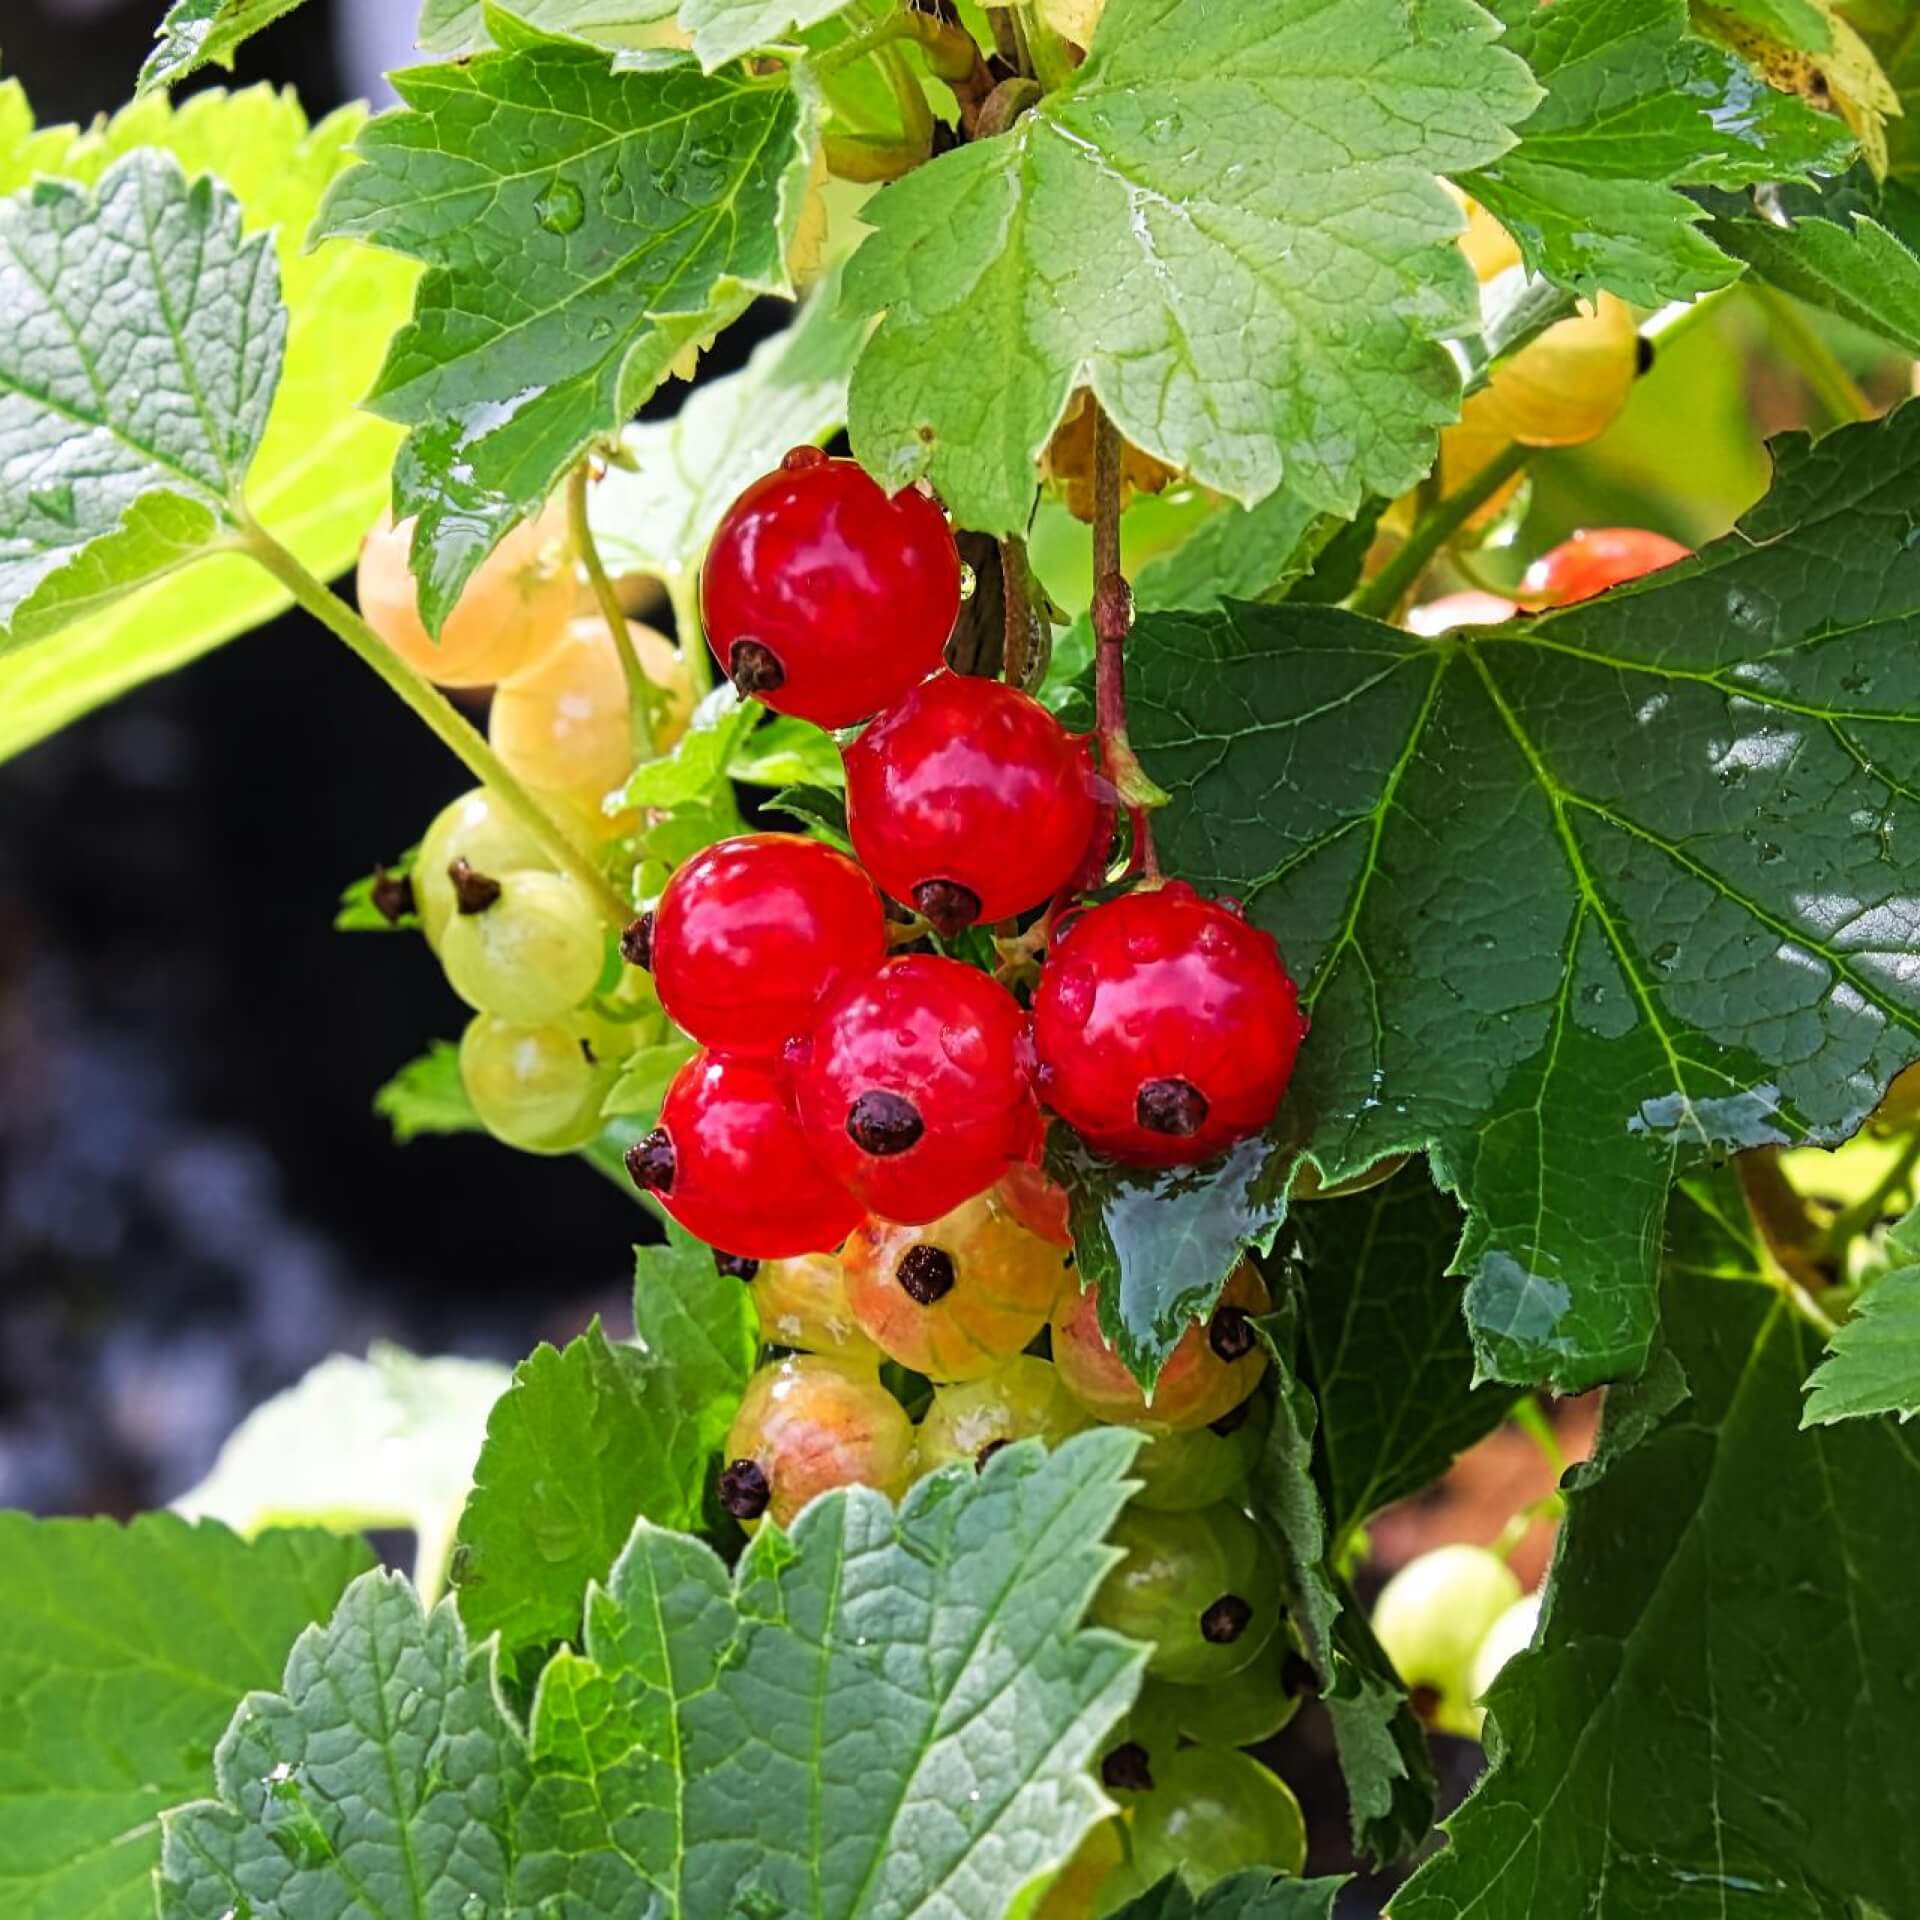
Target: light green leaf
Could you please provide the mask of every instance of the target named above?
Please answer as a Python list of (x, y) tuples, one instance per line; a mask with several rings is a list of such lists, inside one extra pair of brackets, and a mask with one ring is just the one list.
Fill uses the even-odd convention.
[(830, 733), (795, 716), (777, 715), (751, 733), (728, 764), (729, 778), (746, 784), (776, 788), (806, 786), (838, 791), (844, 788), (845, 772), (840, 748)]
[(844, 11), (854, 0), (682, 0), (680, 22), (692, 36), (694, 52), (709, 72), (747, 53), (815, 27)]
[(742, 699), (730, 683), (724, 682), (696, 706), (687, 729), (669, 754), (639, 766), (621, 793), (620, 806), (671, 809), (709, 798), (725, 786), (729, 766), (744, 746), (765, 709), (755, 702)]
[(1456, 1457), (1500, 1424), (1515, 1396), (1493, 1382), (1477, 1385), (1459, 1284), (1447, 1271), (1462, 1230), (1458, 1208), (1435, 1188), (1424, 1167), (1414, 1165), (1369, 1191), (1299, 1206), (1293, 1215), (1300, 1256), (1310, 1276), (1301, 1336), (1321, 1422), (1320, 1479), (1326, 1497), (1336, 1565), (1354, 1531), (1379, 1510), (1420, 1491), (1446, 1471)]
[(287, 329), (273, 253), (264, 237), (244, 238), (239, 204), (210, 178), (190, 183), (172, 156), (144, 150), (114, 164), (93, 196), (73, 184), (48, 179), (0, 204), (0, 308), (9, 315), (0, 353), (0, 651), (18, 647), (231, 537), (245, 472), (263, 435)]
[[(1073, 1440), (1049, 1457), (1034, 1443), (1002, 1450), (984, 1474), (939, 1474), (919, 1483), (896, 1513), (879, 1495), (855, 1487), (814, 1502), (788, 1536), (763, 1527), (730, 1583), (721, 1561), (695, 1544), (642, 1527), (588, 1611), (587, 1651), (608, 1680), (605, 1717), (579, 1712), (580, 1673), (566, 1673), (567, 1697), (543, 1684), (532, 1727), (545, 1788), (564, 1798), (542, 1829), (562, 1839), (536, 1858), (536, 1840), (523, 1829), (527, 1899), (593, 1886), (596, 1914), (639, 1913), (650, 1889), (667, 1915), (773, 1912), (813, 1919), (926, 1912), (999, 1916), (1022, 1887), (1062, 1863), (1107, 1805), (1087, 1764), (1136, 1691), (1143, 1654), (1109, 1634), (1075, 1630), (1112, 1553), (1101, 1542), (1123, 1498), (1136, 1438), (1110, 1429)], [(557, 1728), (586, 1722), (597, 1738), (561, 1740)], [(646, 1755), (682, 1756), (678, 1780)]]
[(838, 281), (832, 278), (811, 296), (790, 328), (759, 345), (740, 371), (700, 384), (670, 420), (635, 424), (622, 437), (632, 467), (613, 466), (589, 493), (594, 536), (611, 571), (648, 573), (685, 590), (694, 580), (715, 527), (736, 497), (794, 446), (823, 440), (845, 421), (847, 378), (862, 331), (838, 310)]
[(269, 1534), (249, 1545), (213, 1522), (194, 1526), (172, 1515), (147, 1515), (125, 1527), (103, 1520), (45, 1520), (0, 1513), (0, 1610), (8, 1625), (0, 1656), (0, 1801), (0, 1907), (11, 1920), (146, 1920), (153, 1912), (152, 1875), (160, 1853), (156, 1815), (205, 1788), (214, 1744), (249, 1690), (274, 1684), (297, 1633), (330, 1611), (347, 1582), (371, 1561), (364, 1543), (308, 1532)]
[(890, 488), (927, 475), (963, 525), (1002, 535), (1024, 530), (1034, 489), (1034, 463), (1077, 386), (1091, 386), (1129, 441), (1248, 506), (1285, 481), (1307, 505), (1352, 513), (1365, 489), (1398, 494), (1431, 467), (1438, 428), (1458, 416), (1461, 377), (1439, 341), (1476, 324), (1473, 278), (1454, 243), (1460, 217), (1435, 180), (1495, 159), (1539, 96), (1520, 61), (1494, 44), (1495, 24), (1467, 0), (1348, 0), (1335, 13), (1311, 0), (1242, 8), (1198, 0), (1110, 0), (1086, 64), (1006, 135), (945, 153), (878, 195), (864, 216), (876, 227), (845, 270), (850, 309), (884, 316), (853, 374), (851, 431), (856, 454)]
[(632, 1345), (610, 1344), (597, 1324), (562, 1351), (543, 1344), (515, 1371), (512, 1388), (494, 1409), (457, 1540), (454, 1575), (464, 1621), (475, 1638), (496, 1632), (509, 1655), (578, 1636), (587, 1585), (608, 1571), (639, 1517), (663, 1527), (691, 1527), (700, 1519), (707, 1473), (751, 1371), (756, 1347), (753, 1314), (741, 1283), (718, 1272), (709, 1253), (677, 1234), (672, 1247), (639, 1249), (639, 1339)]
[(1398, 1677), (1379, 1649), (1349, 1591), (1331, 1570), (1328, 1514), (1313, 1469), (1319, 1418), (1313, 1395), (1295, 1372), (1304, 1309), (1299, 1275), (1269, 1268), (1276, 1285), (1276, 1313), (1263, 1325), (1277, 1374), (1274, 1416), (1253, 1479), (1253, 1508), (1273, 1529), (1285, 1564), (1289, 1619), (1306, 1658), (1315, 1670), (1347, 1788), (1351, 1835), (1357, 1851), (1381, 1863), (1398, 1857), (1426, 1838), (1433, 1817), (1434, 1779), (1423, 1732), (1413, 1716)]
[[(662, 22), (673, 20), (677, 0), (512, 0), (507, 11), (534, 27), (615, 47), (646, 45)], [(416, 37), (419, 47), (434, 54), (464, 56), (486, 50), (495, 43), (486, 26), (484, 0), (425, 0)]]
[[(1799, 1431), (1801, 1386), (1818, 1341), (1776, 1286), (1758, 1278), (1737, 1184), (1727, 1178), (1686, 1191), (1673, 1210), (1678, 1273), (1665, 1285), (1662, 1318), (1671, 1364), (1650, 1388), (1609, 1397), (1597, 1460), (1577, 1475), (1535, 1646), (1507, 1667), (1488, 1698), (1491, 1771), (1450, 1826), (1451, 1844), (1393, 1900), (1394, 1920), (1507, 1920), (1575, 1913), (1763, 1914), (1798, 1920), (1905, 1911), (1920, 1880), (1920, 1746), (1912, 1739), (1909, 1544), (1920, 1525), (1920, 1462), (1891, 1418)], [(1703, 1278), (1698, 1271), (1740, 1262), (1756, 1279)]]
[(683, 1036), (639, 1047), (623, 1060), (620, 1076), (606, 1096), (601, 1112), (609, 1116), (634, 1116), (650, 1126), (657, 1120), (661, 1103), (674, 1076), (697, 1049), (694, 1043)]
[(1889, 1252), (1896, 1265), (1874, 1279), (1862, 1296), (1853, 1316), (1828, 1340), (1828, 1354), (1811, 1376), (1801, 1424), (1808, 1427), (1868, 1416), (1896, 1414), (1903, 1422), (1920, 1412), (1920, 1212), (1914, 1213), (1889, 1234)]
[[(326, 184), (345, 162), (345, 148), (364, 117), (358, 108), (337, 113), (310, 130), (293, 95), (259, 87), (234, 96), (207, 90), (175, 109), (157, 94), (131, 106), (96, 133), (50, 128), (21, 147), (23, 166), (93, 183), (118, 157), (147, 144), (173, 152), (190, 174), (212, 172), (238, 196), (247, 233), (273, 229), (289, 316), (283, 372), (245, 490), (254, 516), (320, 577), (330, 578), (352, 562), (360, 540), (385, 503), (397, 431), (358, 409), (393, 329), (406, 313), (414, 271), (408, 264), (344, 242), (305, 252), (300, 242)], [(0, 761), (154, 675), (174, 669), (286, 608), (285, 590), (249, 560), (226, 556), (202, 561), (25, 648), (0, 649)], [(10, 86), (0, 86), (0, 113), (24, 116), (24, 99)], [(10, 179), (0, 136), (0, 185)], [(176, 495), (153, 497), (162, 510), (175, 505)]]
[[(1920, 609), (1920, 553), (1906, 535), (1920, 508), (1920, 406), (1885, 421), (1776, 445), (1776, 485), (1733, 534), (1677, 568), (1566, 611), (1428, 642), (1330, 609), (1284, 606), (1145, 616), (1130, 642), (1132, 736), (1150, 773), (1172, 796), (1156, 832), (1168, 870), (1245, 899), (1250, 918), (1278, 935), (1314, 1021), (1266, 1163), (1182, 1180), (1180, 1206), (1222, 1264), (1178, 1273), (1185, 1293), (1219, 1282), (1239, 1241), (1270, 1239), (1297, 1136), (1330, 1181), (1353, 1177), (1392, 1153), (1424, 1150), (1469, 1213), (1458, 1258), (1482, 1374), (1581, 1388), (1640, 1368), (1656, 1325), (1655, 1251), (1673, 1173), (1748, 1146), (1846, 1138), (1920, 1046), (1920, 938), (1907, 793), (1920, 785), (1920, 660), (1905, 638)], [(1149, 1181), (1114, 1173), (1102, 1209), (1109, 1238), (1081, 1241), (1082, 1259), (1145, 1341), (1171, 1286)]]
[(230, 68), (234, 52), (247, 39), (295, 9), (302, 0), (174, 0), (156, 31), (156, 44), (142, 68), (137, 85), (142, 93), (170, 86), (212, 62)]
[(408, 1063), (374, 1095), (374, 1110), (390, 1122), (396, 1143), (403, 1145), (421, 1136), (455, 1134), (482, 1130), (461, 1079), (458, 1047), (452, 1042), (437, 1040), (430, 1043), (426, 1054)]
[(339, 1920), (357, 1912), (468, 1920), (506, 1913), (511, 1857), (503, 1822), (525, 1793), (527, 1772), (523, 1741), (500, 1701), (490, 1648), (470, 1650), (450, 1598), (427, 1615), (410, 1583), (376, 1571), (353, 1582), (327, 1626), (307, 1631), (293, 1647), (279, 1692), (253, 1694), (236, 1715), (214, 1758), (217, 1797), (166, 1813), (158, 1908), (163, 1920), (220, 1920), (243, 1913), (283, 1920)]
[(1828, 51), (1834, 37), (1829, 17), (1810, 0), (1713, 0), (1711, 11), (1736, 18), (1785, 45), (1816, 53)]
[(1641, 305), (1688, 297), (1732, 281), (1740, 269), (1697, 227), (1703, 212), (1677, 188), (1736, 188), (1843, 168), (1856, 148), (1845, 123), (1770, 88), (1733, 53), (1688, 34), (1687, 0), (1558, 0), (1553, 7), (1516, 10), (1509, 42), (1549, 89), (1512, 150), (1459, 182), (1514, 234), (1530, 269), (1588, 295), (1603, 287)]
[(217, 1518), (246, 1538), (272, 1526), (316, 1525), (338, 1533), (401, 1527), (417, 1535), (416, 1579), (437, 1592), (485, 1432), (488, 1413), (510, 1383), (510, 1370), (494, 1362), (454, 1357), (421, 1359), (395, 1346), (377, 1342), (366, 1359), (334, 1354), (309, 1371), (300, 1382), (257, 1407), (227, 1439), (208, 1477), (173, 1503), (188, 1518)]
[(511, 48), (393, 76), (407, 109), (376, 118), (357, 142), (364, 163), (335, 183), (315, 233), (359, 238), (426, 263), (413, 318), (396, 339), (368, 404), (413, 430), (396, 473), (396, 509), (421, 516), (413, 551), (424, 616), (436, 627), (474, 568), (510, 526), (536, 510), (597, 437), (619, 432), (685, 349), (712, 335), (759, 293), (790, 293), (784, 254), (801, 206), (812, 152), (807, 110), (794, 90), (742, 74), (703, 76), (691, 62), (639, 72), (612, 71), (603, 51), (513, 25)]

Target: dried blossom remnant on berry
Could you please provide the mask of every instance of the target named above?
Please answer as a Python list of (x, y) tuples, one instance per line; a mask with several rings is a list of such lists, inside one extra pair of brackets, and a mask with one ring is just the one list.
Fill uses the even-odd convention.
[(760, 1269), (761, 1263), (758, 1259), (730, 1254), (714, 1249), (713, 1257), (716, 1270), (723, 1275), (749, 1283), (755, 1279)]
[(655, 912), (648, 909), (631, 922), (622, 934), (620, 944), (623, 960), (644, 971), (652, 970)]
[(461, 915), (470, 916), (484, 912), (498, 901), (502, 890), (499, 881), (475, 869), (463, 858), (457, 858), (450, 863), (447, 872), (454, 891), (457, 909)]
[(729, 1464), (722, 1472), (718, 1485), (720, 1503), (731, 1516), (742, 1521), (757, 1519), (764, 1514), (771, 1501), (771, 1485), (761, 1465), (750, 1459), (739, 1459)]
[(952, 1256), (943, 1249), (929, 1243), (919, 1243), (907, 1249), (901, 1258), (896, 1271), (897, 1284), (918, 1304), (930, 1307), (946, 1296), (955, 1286), (956, 1274)]
[(875, 1089), (858, 1096), (849, 1109), (845, 1132), (863, 1152), (879, 1157), (891, 1157), (908, 1151), (924, 1136), (924, 1122), (914, 1105), (901, 1095)]
[(1231, 1305), (1224, 1305), (1216, 1309), (1209, 1322), (1208, 1341), (1210, 1348), (1220, 1360), (1230, 1363), (1243, 1359), (1254, 1351), (1257, 1341), (1250, 1318), (1244, 1309)]
[(1252, 1621), (1253, 1609), (1249, 1602), (1238, 1594), (1226, 1594), (1213, 1601), (1200, 1615), (1200, 1630), (1203, 1638), (1212, 1645), (1230, 1645), (1238, 1640)]
[(730, 679), (741, 696), (747, 698), (777, 691), (785, 684), (785, 669), (773, 651), (757, 641), (739, 640), (730, 649), (728, 664)]
[(1103, 1757), (1100, 1769), (1102, 1784), (1112, 1790), (1130, 1792), (1150, 1792), (1155, 1784), (1147, 1751), (1139, 1742), (1128, 1741), (1116, 1747)]
[(656, 1193), (671, 1193), (676, 1170), (676, 1157), (671, 1139), (664, 1128), (655, 1128), (649, 1135), (629, 1148), (624, 1158), (627, 1171), (637, 1187)]
[(981, 908), (980, 896), (970, 888), (955, 882), (944, 880), (931, 880), (915, 886), (913, 896), (916, 908), (943, 938), (952, 938), (978, 922)]
[(1189, 1082), (1178, 1078), (1168, 1077), (1150, 1081), (1140, 1088), (1136, 1101), (1136, 1115), (1140, 1126), (1155, 1133), (1177, 1137), (1187, 1137), (1196, 1134), (1205, 1123), (1210, 1108), (1205, 1096)]

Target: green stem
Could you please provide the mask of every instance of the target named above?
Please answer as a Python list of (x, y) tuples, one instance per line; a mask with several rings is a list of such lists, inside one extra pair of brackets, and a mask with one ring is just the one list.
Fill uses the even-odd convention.
[(855, 63), (870, 53), (897, 40), (914, 35), (916, 31), (914, 16), (897, 9), (814, 57), (811, 65), (816, 76), (825, 76)]
[(1564, 1496), (1556, 1491), (1524, 1506), (1511, 1516), (1499, 1535), (1488, 1547), (1488, 1551), (1503, 1561), (1509, 1560), (1536, 1524), (1542, 1521), (1556, 1523), (1565, 1516), (1566, 1504)]
[(1808, 322), (1795, 303), (1762, 282), (1750, 278), (1743, 283), (1773, 331), (1832, 419), (1839, 424), (1876, 419), (1878, 410), (1823, 338)]
[(1350, 603), (1353, 610), (1377, 619), (1392, 620), (1435, 557), (1502, 486), (1525, 467), (1535, 449), (1513, 442), (1482, 467), (1457, 493), (1445, 499), (1418, 520), (1404, 545), (1378, 574), (1360, 588)]
[(1054, 92), (1074, 78), (1076, 67), (1068, 52), (1065, 38), (1045, 22), (1036, 11), (1025, 19), (1026, 42), (1034, 77), (1047, 92)]
[(1916, 1133), (1904, 1145), (1900, 1153), (1872, 1191), (1834, 1217), (1822, 1236), (1824, 1248), (1839, 1266), (1843, 1278), (1845, 1273), (1844, 1254), (1856, 1235), (1872, 1229), (1891, 1208), (1891, 1201), (1911, 1184), (1916, 1166), (1920, 1164), (1920, 1133)]
[(1515, 1403), (1510, 1416), (1531, 1438), (1557, 1480), (1564, 1475), (1569, 1464), (1551, 1422), (1536, 1394), (1528, 1394)]
[(1664, 353), (1707, 320), (1724, 300), (1744, 283), (1736, 281), (1706, 293), (1690, 301), (1675, 302), (1654, 312), (1640, 325), (1639, 334)]
[(715, 684), (715, 668), (712, 653), (706, 642), (696, 579), (692, 577), (675, 577), (664, 582), (674, 614), (677, 641), (696, 703), (712, 691)]
[(631, 918), (631, 909), (586, 853), (568, 837), (505, 766), (481, 734), (436, 689), (380, 640), (370, 627), (266, 531), (255, 524), (245, 528), (244, 549), (287, 589), (297, 603), (355, 652), (527, 829), (560, 870), (574, 880), (614, 929), (623, 928)]
[(649, 680), (635, 650), (625, 614), (597, 549), (588, 514), (589, 462), (584, 460), (573, 470), (568, 483), (568, 512), (573, 547), (586, 572), (594, 597), (612, 640), (627, 689), (632, 750), (636, 763), (654, 758), (657, 750), (653, 728), (654, 719), (664, 706), (664, 693)]

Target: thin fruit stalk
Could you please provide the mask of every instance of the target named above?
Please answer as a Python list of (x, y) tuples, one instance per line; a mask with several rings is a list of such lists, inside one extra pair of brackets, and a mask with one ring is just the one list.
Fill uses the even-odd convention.
[(1133, 595), (1122, 570), (1120, 549), (1121, 443), (1117, 430), (1095, 397), (1094, 474), (1095, 483), (1093, 624), (1096, 641), (1096, 722), (1103, 767), (1132, 822), (1138, 866), (1148, 878), (1158, 878), (1159, 867), (1147, 812), (1167, 798), (1145, 774), (1129, 739), (1124, 664), (1125, 641), (1133, 623)]

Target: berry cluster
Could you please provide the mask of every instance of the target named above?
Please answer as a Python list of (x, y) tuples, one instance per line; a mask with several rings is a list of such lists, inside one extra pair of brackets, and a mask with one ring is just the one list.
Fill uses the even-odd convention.
[(626, 941), (627, 956), (651, 971), (664, 1010), (705, 1049), (669, 1090), (658, 1129), (629, 1156), (632, 1173), (689, 1230), (730, 1253), (770, 1259), (835, 1248), (865, 1215), (912, 1228), (943, 1217), (1021, 1168), (1005, 1204), (1062, 1232), (1058, 1201), (1034, 1167), (1043, 1130), (1039, 1100), (1107, 1153), (1149, 1167), (1199, 1160), (1268, 1123), (1304, 1032), (1293, 989), (1271, 938), (1178, 883), (1063, 916), (1029, 1018), (1009, 991), (975, 967), (925, 952), (890, 958), (881, 888), (945, 937), (1070, 899), (1078, 880), (1104, 866), (1103, 809), (1088, 746), (1017, 689), (940, 667), (961, 596), (961, 564), (944, 514), (917, 488), (889, 497), (856, 465), (805, 447), (745, 491), (717, 531), (701, 583), (709, 641), (743, 692), (823, 726), (871, 721), (845, 751), (851, 859), (805, 838), (758, 833), (718, 844), (683, 865)]

